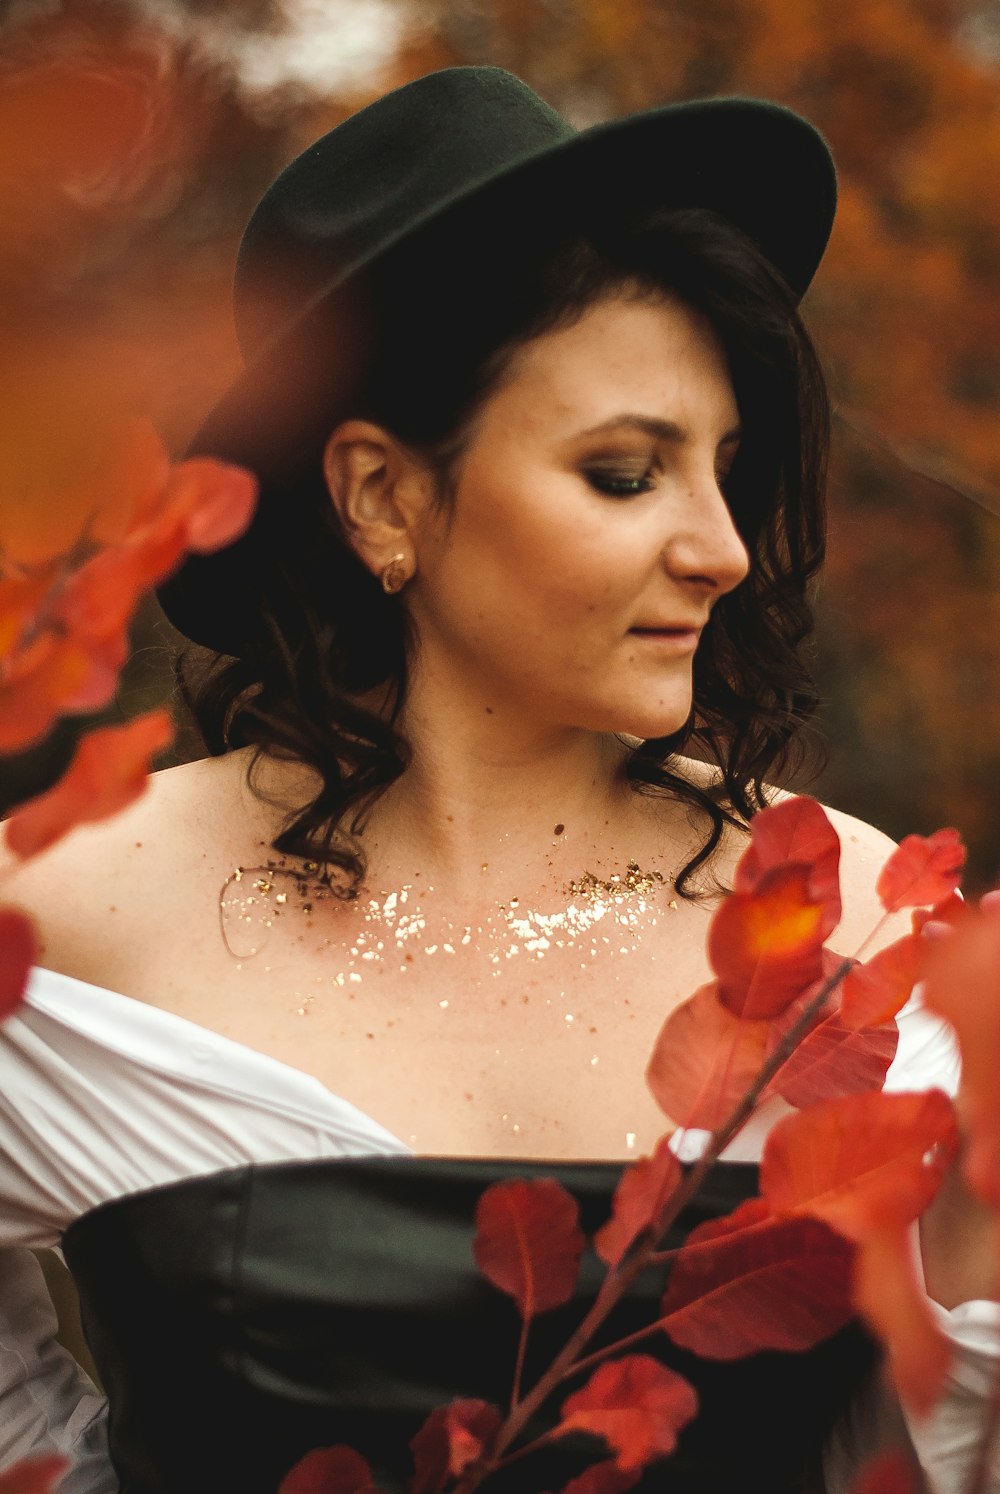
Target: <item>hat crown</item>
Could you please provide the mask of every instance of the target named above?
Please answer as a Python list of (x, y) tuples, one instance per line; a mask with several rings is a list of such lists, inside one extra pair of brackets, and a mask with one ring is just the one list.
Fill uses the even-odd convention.
[(429, 74), (380, 98), (336, 126), (288, 165), (263, 196), (248, 224), (238, 255), (234, 296), (237, 333), (244, 356), (249, 358), (298, 312), (361, 264), (386, 248), (421, 220), (526, 160), (577, 134), (573, 127), (516, 76), (494, 67), (457, 67)]

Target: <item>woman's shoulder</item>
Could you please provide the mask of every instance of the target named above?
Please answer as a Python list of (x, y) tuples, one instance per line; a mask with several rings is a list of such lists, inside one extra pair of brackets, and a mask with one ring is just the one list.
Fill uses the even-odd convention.
[[(848, 955), (866, 939), (886, 915), (876, 891), (879, 873), (896, 845), (892, 838), (874, 825), (843, 810), (820, 804), (839, 837), (841, 849), (840, 869), (843, 915), (833, 941), (837, 949)], [(731, 887), (736, 865), (748, 843), (747, 830), (727, 826), (710, 870), (721, 888)], [(692, 759), (680, 759), (679, 769), (694, 786), (711, 795), (719, 790), (720, 774), (712, 765)], [(908, 915), (900, 914), (887, 919), (871, 950), (909, 930)], [(765, 796), (769, 804), (778, 804), (800, 797), (789, 790), (766, 785)]]
[(40, 944), (38, 963), (98, 984), (113, 984), (113, 951), (142, 929), (144, 936), (162, 925), (167, 911), (174, 926), (203, 882), (217, 887), (220, 869), (234, 864), (235, 839), (247, 840), (246, 818), (255, 802), (245, 787), (245, 764), (233, 753), (226, 758), (198, 760), (151, 774), (144, 792), (133, 804), (106, 820), (78, 825), (47, 851), (22, 862), (10, 852), (0, 835), (0, 902), (26, 911), (34, 920)]
[[(909, 931), (910, 921), (907, 912), (887, 916), (878, 894), (877, 887), (880, 871), (895, 848), (896, 842), (879, 828), (847, 812), (822, 804), (823, 809), (838, 835), (841, 848), (840, 873), (843, 915), (832, 941), (839, 952), (848, 955), (868, 939), (874, 929), (885, 919), (885, 926), (868, 948), (869, 953)], [(771, 790), (770, 797), (774, 804), (797, 796), (785, 790)]]

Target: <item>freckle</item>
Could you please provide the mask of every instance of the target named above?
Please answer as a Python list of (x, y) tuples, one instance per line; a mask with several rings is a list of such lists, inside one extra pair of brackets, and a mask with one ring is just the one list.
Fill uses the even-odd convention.
[(492, 707), (486, 706), (485, 709), (485, 713), (490, 715), (494, 714)]
[(142, 848), (142, 842), (135, 842), (135, 848)]
[(366, 1038), (369, 1039), (373, 1039), (374, 1035), (371, 1031), (366, 1033)]
[(470, 1102), (473, 1101), (474, 1097), (473, 1093), (466, 1091), (464, 1095), (465, 1100)]
[(553, 832), (556, 836), (560, 835), (564, 833), (565, 828), (564, 824), (560, 823), (554, 827), (554, 832)]
[(109, 912), (113, 913), (117, 911), (116, 905), (109, 905)]

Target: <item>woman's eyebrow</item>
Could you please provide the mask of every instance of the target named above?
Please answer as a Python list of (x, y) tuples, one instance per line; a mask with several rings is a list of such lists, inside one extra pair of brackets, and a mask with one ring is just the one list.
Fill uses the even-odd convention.
[[(682, 444), (688, 439), (689, 433), (675, 422), (658, 417), (631, 412), (625, 412), (616, 415), (580, 433), (585, 438), (602, 434), (624, 427), (634, 429), (663, 440)], [(739, 442), (742, 432), (738, 424), (726, 432), (719, 440), (719, 446)]]

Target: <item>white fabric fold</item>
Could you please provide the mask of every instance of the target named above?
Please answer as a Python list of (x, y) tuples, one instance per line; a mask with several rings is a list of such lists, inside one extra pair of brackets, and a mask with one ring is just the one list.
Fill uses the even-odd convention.
[[(54, 1340), (55, 1322), (40, 1269), (27, 1247), (55, 1246), (72, 1220), (101, 1203), (144, 1189), (252, 1162), (411, 1154), (408, 1147), (372, 1118), (301, 1071), (171, 1013), (65, 975), (36, 969), (20, 1012), (0, 1027), (0, 1466), (31, 1453), (60, 1450), (75, 1459), (63, 1494), (112, 1494), (117, 1486), (107, 1458), (102, 1402), (89, 1380)], [(848, 1490), (864, 1455), (895, 1440), (916, 1451), (932, 1494), (961, 1494), (966, 1469), (976, 1447), (982, 1408), (999, 1361), (1000, 1306), (973, 1301), (939, 1316), (957, 1352), (947, 1393), (931, 1418), (906, 1430), (898, 1405), (884, 1387), (870, 1387), (836, 1435), (827, 1460), (827, 1494)], [(949, 1030), (914, 1000), (899, 1014), (900, 1046), (885, 1085), (889, 1090), (958, 1089), (958, 1057)], [(768, 1129), (789, 1108), (779, 1101), (765, 1106), (726, 1156), (731, 1160), (758, 1161)], [(675, 1148), (685, 1161), (701, 1155), (706, 1135), (678, 1132)], [(1000, 1471), (989, 1487), (1000, 1493)]]

